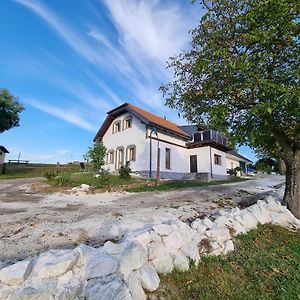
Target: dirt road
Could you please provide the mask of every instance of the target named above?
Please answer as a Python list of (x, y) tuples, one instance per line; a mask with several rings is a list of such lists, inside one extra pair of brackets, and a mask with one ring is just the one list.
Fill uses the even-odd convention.
[(128, 231), (141, 228), (146, 224), (152, 224), (177, 218), (188, 220), (211, 212), (219, 208), (236, 206), (238, 202), (252, 195), (274, 190), (273, 186), (283, 182), (283, 177), (275, 175), (261, 175), (252, 180), (238, 183), (165, 192), (127, 193), (113, 193), (91, 194), (80, 193), (72, 194), (45, 194), (37, 193), (31, 188), (31, 184), (42, 180), (40, 178), (30, 179), (0, 180), (0, 264), (7, 264), (16, 260), (32, 256), (51, 248), (67, 248), (74, 247), (83, 242), (87, 244), (100, 245), (107, 239), (119, 239)]

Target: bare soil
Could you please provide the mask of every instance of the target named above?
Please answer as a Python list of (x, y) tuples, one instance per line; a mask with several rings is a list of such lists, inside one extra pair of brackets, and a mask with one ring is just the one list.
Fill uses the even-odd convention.
[(153, 224), (178, 218), (185, 221), (191, 221), (196, 218), (208, 215), (220, 208), (227, 208), (237, 206), (240, 201), (247, 202), (247, 199), (260, 198), (263, 193), (275, 191), (273, 186), (284, 183), (284, 177), (277, 175), (259, 175), (254, 179), (243, 182), (213, 186), (193, 188), (182, 190), (164, 192), (122, 193), (110, 193), (88, 194), (82, 192), (74, 194), (38, 192), (35, 187), (38, 185), (45, 186), (41, 178), (0, 180), (0, 265), (5, 265), (24, 258), (35, 255), (52, 248), (71, 248), (83, 243), (99, 246), (109, 239), (119, 240), (126, 232), (143, 228), (147, 224)]

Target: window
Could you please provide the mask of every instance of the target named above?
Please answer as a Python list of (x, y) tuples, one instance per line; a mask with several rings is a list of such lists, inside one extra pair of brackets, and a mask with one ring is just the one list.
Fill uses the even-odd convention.
[(107, 156), (107, 163), (110, 164), (114, 163), (114, 151), (113, 150), (109, 150)]
[(130, 145), (132, 146), (128, 146), (127, 151), (127, 160), (130, 161), (135, 161), (136, 159), (136, 146), (134, 145)]
[(222, 164), (221, 161), (221, 156), (216, 154), (214, 154), (214, 164), (217, 165), (221, 165)]
[(167, 169), (171, 169), (170, 162), (171, 158), (170, 153), (171, 155), (171, 149), (167, 148), (165, 150), (165, 168)]
[(132, 117), (130, 116), (128, 117), (126, 117), (123, 122), (123, 130), (127, 129), (132, 127)]
[(120, 132), (121, 130), (121, 121), (116, 121), (113, 125), (113, 133)]

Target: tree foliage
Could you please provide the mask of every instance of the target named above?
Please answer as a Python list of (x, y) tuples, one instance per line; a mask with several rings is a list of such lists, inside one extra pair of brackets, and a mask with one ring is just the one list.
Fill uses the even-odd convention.
[(89, 147), (87, 152), (84, 156), (85, 159), (90, 162), (92, 166), (94, 171), (99, 171), (104, 164), (107, 150), (102, 141), (97, 141), (90, 147)]
[(19, 126), (19, 122), (20, 120), (19, 115), (24, 109), (23, 105), (19, 103), (18, 98), (14, 96), (6, 89), (2, 88), (1, 90), (0, 88), (0, 133), (1, 133), (14, 127), (15, 127)]
[[(216, 0), (212, 1), (200, 1), (205, 11), (198, 27), (191, 31), (192, 36), (191, 49), (180, 54), (170, 59), (169, 66), (174, 69), (174, 81), (160, 87), (167, 99), (166, 103), (173, 108), (177, 109), (190, 121), (205, 125), (209, 124), (222, 130), (230, 132), (238, 142), (250, 145), (265, 155), (280, 157), (284, 160), (292, 177), (287, 178), (287, 186), (290, 198), (295, 198), (295, 194), (300, 195), (300, 87), (299, 83), (300, 67), (299, 55), (300, 9), (299, 0)], [(294, 200), (290, 199), (289, 207), (300, 216), (300, 200), (295, 204)]]

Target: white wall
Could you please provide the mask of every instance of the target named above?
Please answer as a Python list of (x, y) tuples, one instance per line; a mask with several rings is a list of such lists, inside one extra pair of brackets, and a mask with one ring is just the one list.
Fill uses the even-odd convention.
[(4, 152), (0, 150), (0, 165), (2, 165), (4, 163), (5, 159), (5, 152)]
[[(120, 132), (113, 133), (112, 130), (114, 122), (120, 120), (123, 126), (123, 119), (130, 115), (125, 113), (114, 120), (106, 132), (103, 137), (103, 142), (109, 152), (109, 150), (114, 150), (114, 164), (106, 164), (105, 168), (115, 172), (116, 152), (117, 147), (122, 146), (124, 147), (124, 153), (126, 156), (126, 150), (127, 146), (134, 145), (136, 146), (136, 160), (131, 162), (130, 166), (133, 171), (142, 170), (148, 169), (149, 159), (148, 140), (146, 140), (146, 128), (145, 124), (142, 124), (140, 120), (132, 115), (132, 127), (127, 129), (123, 130), (122, 125)], [(125, 162), (127, 160), (125, 157)]]

